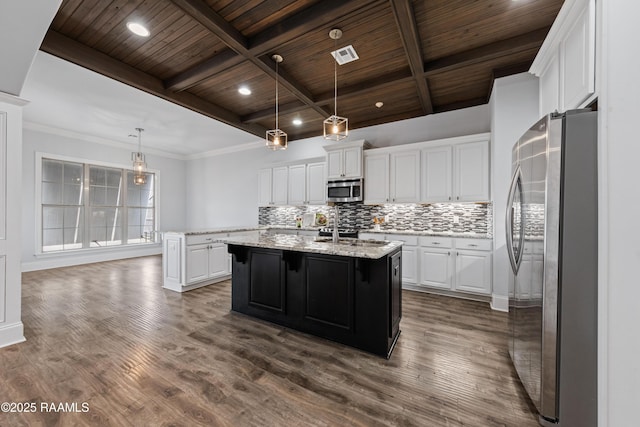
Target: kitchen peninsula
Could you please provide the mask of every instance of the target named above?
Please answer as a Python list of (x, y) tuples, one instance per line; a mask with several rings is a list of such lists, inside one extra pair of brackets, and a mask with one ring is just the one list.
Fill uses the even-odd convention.
[(262, 234), (246, 236), (232, 236), (218, 241), (228, 245), (229, 253), (233, 254), (232, 271), (232, 310), (364, 350), (388, 358), (400, 333), (399, 325), (401, 316), (401, 242), (381, 242), (353, 239), (341, 239), (336, 243), (327, 238), (273, 234)]

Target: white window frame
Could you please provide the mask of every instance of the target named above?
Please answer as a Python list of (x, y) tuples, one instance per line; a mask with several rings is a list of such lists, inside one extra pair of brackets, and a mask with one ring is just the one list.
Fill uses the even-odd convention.
[[(42, 152), (36, 152), (35, 155), (35, 227), (35, 235), (36, 239), (35, 246), (36, 251), (35, 255), (39, 257), (56, 256), (73, 253), (94, 253), (115, 251), (140, 247), (157, 246), (161, 244), (160, 239), (156, 236), (156, 242), (143, 243), (125, 244), (101, 247), (89, 247), (78, 249), (74, 249), (46, 252), (42, 252), (42, 242), (43, 238), (42, 227), (42, 160), (46, 159), (87, 164), (94, 166), (122, 169), (132, 171), (133, 169), (130, 163), (125, 164), (100, 161), (84, 158), (61, 155)], [(154, 174), (154, 204), (155, 226), (156, 232), (161, 229), (160, 208), (160, 171), (156, 169), (148, 169), (147, 172)]]

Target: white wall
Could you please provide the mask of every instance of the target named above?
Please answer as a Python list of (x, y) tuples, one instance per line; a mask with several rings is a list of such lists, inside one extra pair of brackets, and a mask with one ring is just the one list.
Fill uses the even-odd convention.
[(599, 77), (599, 264), (599, 328), (598, 333), (599, 357), (599, 422), (600, 426), (623, 427), (638, 425), (638, 406), (640, 402), (640, 371), (637, 366), (640, 349), (640, 335), (637, 330), (640, 323), (640, 282), (638, 270), (640, 263), (640, 230), (636, 227), (640, 208), (640, 189), (637, 173), (640, 156), (640, 138), (638, 132), (638, 116), (640, 55), (637, 54), (639, 2), (597, 1), (601, 23), (597, 73)]
[[(23, 142), (22, 193), (22, 270), (26, 271), (114, 259), (160, 253), (160, 244), (144, 248), (120, 248), (80, 254), (49, 254), (36, 256), (36, 230), (39, 226), (36, 222), (35, 180), (36, 152), (66, 156), (86, 160), (87, 162), (96, 161), (130, 166), (131, 151), (136, 148), (133, 143), (131, 149), (94, 142), (80, 136), (71, 136), (28, 129), (28, 125), (24, 132)], [(145, 153), (148, 169), (159, 171), (158, 225), (158, 231), (181, 230), (186, 228), (185, 161), (181, 159), (171, 158)]]
[(490, 100), (491, 116), (491, 155), (493, 214), (494, 246), (493, 265), (493, 292), (492, 305), (495, 309), (508, 310), (508, 282), (510, 267), (506, 249), (505, 224), (505, 210), (512, 171), (511, 166), (512, 147), (517, 140), (538, 118), (539, 113), (538, 78), (526, 73), (515, 75), (495, 80)]
[[(325, 145), (337, 143), (326, 141), (321, 136), (290, 142), (288, 150), (275, 152), (265, 149), (263, 142), (256, 142), (256, 148), (237, 152), (193, 159), (188, 161), (187, 172), (187, 229), (192, 230), (241, 225), (256, 225), (258, 218), (258, 190), (257, 173), (260, 168), (269, 167), (275, 164), (293, 162), (314, 158), (322, 158), (326, 157)], [(474, 107), (350, 131), (347, 141), (366, 140), (375, 148), (485, 132), (490, 131), (489, 105)]]

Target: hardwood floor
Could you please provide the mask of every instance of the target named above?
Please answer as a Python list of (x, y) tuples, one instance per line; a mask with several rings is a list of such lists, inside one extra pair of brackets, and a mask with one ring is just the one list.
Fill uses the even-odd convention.
[[(191, 426), (195, 425), (264, 426), (365, 426), (388, 425), (417, 426), (536, 426), (537, 422), (513, 369), (507, 352), (506, 313), (492, 312), (487, 304), (407, 291), (403, 293), (402, 333), (390, 360), (230, 312), (230, 281), (219, 283), (182, 294), (161, 289), (161, 258), (156, 256), (27, 273), (23, 274), (23, 318), (27, 342), (0, 350), (0, 402), (33, 402), (39, 411), (32, 413), (0, 413), (0, 425), (54, 425)], [(40, 403), (77, 403), (79, 412), (41, 412)], [(88, 412), (82, 412), (82, 402), (88, 403)]]

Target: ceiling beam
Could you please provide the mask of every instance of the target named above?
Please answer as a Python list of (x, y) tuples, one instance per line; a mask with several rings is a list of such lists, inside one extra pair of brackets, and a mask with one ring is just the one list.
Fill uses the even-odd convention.
[(510, 55), (530, 49), (536, 49), (540, 47), (550, 27), (546, 27), (517, 36), (485, 45), (445, 57), (428, 62), (424, 65), (425, 75), (428, 77), (432, 75), (445, 72), (475, 64)]
[[(377, 6), (383, 5), (387, 2), (383, 0), (367, 0), (345, 1), (341, 0), (324, 0), (304, 10), (255, 35), (248, 40), (243, 38), (239, 41), (248, 46), (250, 54), (256, 57), (270, 53), (275, 49), (297, 40), (297, 38), (311, 31), (334, 22), (339, 19), (347, 19), (352, 15)], [(232, 67), (246, 59), (241, 55), (233, 55), (234, 50), (222, 52), (195, 66), (165, 81), (165, 86), (174, 91), (185, 90), (193, 86), (217, 73)], [(202, 7), (183, 0), (175, 0), (174, 3), (180, 7), (184, 4), (183, 10), (189, 9), (196, 13)]]
[(47, 33), (40, 48), (41, 50), (106, 76), (204, 115), (262, 138), (265, 134), (266, 128), (254, 123), (243, 123), (238, 115), (220, 106), (202, 99), (187, 92), (176, 93), (166, 89), (161, 80), (104, 54), (87, 46), (50, 29)]
[(165, 80), (164, 84), (167, 89), (174, 91), (180, 91), (185, 90), (218, 73), (244, 62), (245, 58), (239, 55), (231, 49), (226, 49), (218, 54), (177, 75)]
[[(352, 98), (397, 84), (413, 80), (410, 70), (402, 70), (402, 71), (390, 73), (381, 77), (377, 77), (372, 81), (366, 81), (345, 87), (339, 89), (339, 99), (345, 99)], [(247, 123), (257, 122), (267, 118), (273, 115), (273, 108), (255, 112), (242, 117), (242, 120)], [(285, 114), (301, 111), (309, 107), (298, 102), (293, 102), (280, 107), (279, 108), (280, 113)], [(332, 90), (316, 97), (316, 105), (328, 105), (334, 102), (334, 91)]]
[(274, 49), (279, 48), (291, 42), (295, 42), (300, 37), (321, 27), (326, 27), (327, 34), (330, 26), (335, 26), (339, 21), (348, 23), (352, 16), (362, 13), (370, 9), (380, 6), (386, 7), (387, 0), (323, 0), (281, 21), (250, 38), (249, 45), (252, 53), (257, 56), (268, 53)]
[[(269, 58), (258, 57), (251, 52), (248, 48), (247, 41), (242, 34), (226, 21), (206, 3), (201, 0), (172, 0), (173, 3), (195, 19), (217, 36), (231, 49), (259, 68), (263, 72), (274, 79), (276, 78), (275, 63)], [(312, 94), (304, 87), (293, 79), (294, 78), (279, 66), (279, 80), (280, 84), (306, 105), (310, 107), (314, 110), (321, 116), (330, 116), (329, 110), (315, 104)]]
[(425, 114), (430, 114), (434, 111), (426, 79), (424, 75), (424, 63), (422, 55), (422, 50), (420, 46), (420, 39), (411, 2), (410, 0), (390, 0), (390, 2), (400, 35), (413, 77), (416, 83), (418, 96)]

